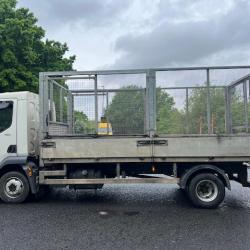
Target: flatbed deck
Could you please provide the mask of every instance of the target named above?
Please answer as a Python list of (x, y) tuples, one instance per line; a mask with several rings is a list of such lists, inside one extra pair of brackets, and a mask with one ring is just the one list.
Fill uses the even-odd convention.
[(86, 163), (121, 162), (195, 162), (227, 162), (250, 161), (250, 134), (232, 134), (230, 135), (180, 135), (162, 136), (153, 138), (145, 137), (120, 137), (110, 136), (96, 138), (64, 136), (43, 140), (41, 151), (41, 159), (46, 163)]

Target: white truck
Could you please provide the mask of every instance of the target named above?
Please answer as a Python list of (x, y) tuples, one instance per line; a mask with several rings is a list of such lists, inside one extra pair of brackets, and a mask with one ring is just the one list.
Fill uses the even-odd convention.
[[(13, 203), (19, 203), (25, 201), (30, 194), (37, 194), (43, 186), (65, 186), (77, 189), (94, 189), (101, 188), (105, 184), (155, 183), (168, 184), (177, 184), (185, 191), (194, 205), (199, 207), (210, 208), (216, 207), (223, 201), (225, 194), (225, 188), (231, 189), (230, 181), (234, 180), (246, 187), (250, 186), (248, 179), (247, 170), (250, 165), (249, 102), (250, 86), (248, 74), (241, 78), (221, 88), (225, 91), (225, 132), (220, 134), (211, 130), (211, 90), (214, 86), (209, 85), (209, 75), (211, 70), (237, 69), (242, 67), (221, 67), (154, 69), (99, 71), (48, 72), (40, 74), (39, 95), (27, 92), (0, 93), (0, 197), (4, 202)], [(156, 72), (182, 71), (181, 70), (191, 71), (200, 70), (207, 72), (207, 85), (203, 88), (206, 92), (207, 112), (207, 129), (206, 133), (189, 134), (161, 134), (157, 132), (157, 88)], [(143, 109), (136, 107), (132, 112), (142, 112), (143, 126), (141, 131), (136, 127), (127, 131), (122, 119), (118, 125), (111, 122), (113, 129), (113, 133), (108, 135), (98, 135), (97, 131), (100, 118), (100, 99), (105, 93), (107, 101), (106, 108), (107, 110), (115, 94), (137, 92), (137, 99), (144, 95)], [(108, 89), (98, 88), (98, 77), (110, 75), (123, 75), (138, 74), (145, 75), (146, 83), (145, 88), (126, 88)], [(236, 93), (233, 89), (239, 85), (243, 86), (243, 97), (242, 102), (244, 113), (243, 125), (234, 126), (232, 114), (232, 95)], [(79, 121), (77, 121), (78, 131), (76, 131), (76, 115), (87, 113), (85, 107), (91, 104), (94, 108), (91, 112), (92, 116), (79, 130)], [(89, 88), (79, 86), (79, 81), (93, 81), (93, 87)], [(186, 95), (186, 111), (188, 116), (188, 95)], [(182, 87), (186, 92), (195, 87)], [(88, 102), (79, 102), (80, 98), (85, 98)], [(77, 82), (77, 87), (72, 87), (71, 82)], [(93, 131), (87, 130), (86, 126), (90, 126)], [(130, 106), (132, 101), (126, 100)], [(244, 69), (250, 69), (245, 65)]]

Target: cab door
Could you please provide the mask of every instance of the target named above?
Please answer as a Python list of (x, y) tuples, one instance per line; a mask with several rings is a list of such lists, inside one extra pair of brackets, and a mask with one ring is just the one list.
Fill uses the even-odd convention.
[(16, 156), (17, 150), (16, 146), (17, 142), (16, 135), (16, 121), (17, 100), (3, 99), (1, 99), (0, 102), (0, 164), (9, 156)]

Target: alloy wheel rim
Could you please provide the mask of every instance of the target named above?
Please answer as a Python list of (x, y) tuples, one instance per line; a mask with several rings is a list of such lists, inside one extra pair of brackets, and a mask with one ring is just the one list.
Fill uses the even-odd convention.
[(196, 194), (199, 199), (204, 202), (210, 202), (214, 200), (215, 200), (218, 195), (218, 188), (215, 182), (211, 180), (201, 180), (196, 186)]
[(10, 198), (15, 198), (21, 195), (24, 189), (24, 186), (22, 180), (16, 177), (11, 177), (6, 181), (5, 188), (5, 194)]

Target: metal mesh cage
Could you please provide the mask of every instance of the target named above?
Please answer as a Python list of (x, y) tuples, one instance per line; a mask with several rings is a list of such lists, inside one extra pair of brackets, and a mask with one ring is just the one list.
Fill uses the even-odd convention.
[(250, 116), (250, 67), (216, 67), (214, 68), (186, 68), (107, 71), (79, 72), (58, 72), (41, 75), (40, 82), (41, 117), (43, 126), (42, 130), (44, 135), (57, 136), (63, 135), (80, 136), (98, 135), (102, 136), (141, 135), (190, 134), (216, 134), (249, 132)]

